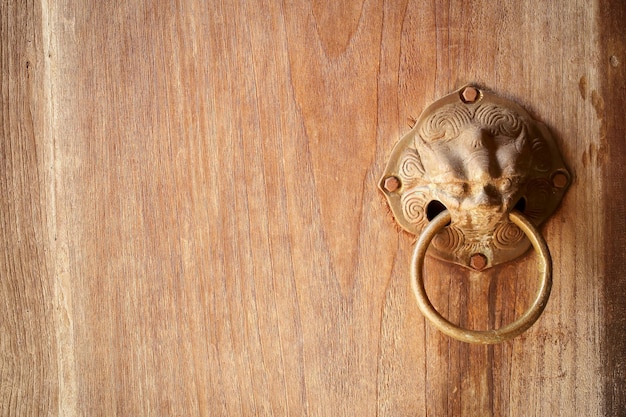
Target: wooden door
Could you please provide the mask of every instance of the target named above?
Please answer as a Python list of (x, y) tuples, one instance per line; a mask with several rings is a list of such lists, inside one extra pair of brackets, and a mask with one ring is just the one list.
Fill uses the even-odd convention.
[[(625, 416), (626, 213), (624, 108), (626, 103), (625, 7), (618, 1), (294, 1), (192, 0), (150, 1), (4, 0), (0, 7), (2, 111), (0, 153), (0, 416)], [(420, 316), (408, 280), (414, 237), (399, 231), (376, 184), (395, 143), (427, 104), (467, 83), (476, 83), (517, 101), (550, 128), (574, 179), (559, 209), (541, 229), (555, 259), (552, 296), (541, 319), (523, 336), (495, 346), (473, 346), (444, 337)], [(522, 313), (534, 291), (535, 254), (479, 274), (431, 259), (426, 264), (430, 295), (445, 317), (471, 328), (499, 327)]]

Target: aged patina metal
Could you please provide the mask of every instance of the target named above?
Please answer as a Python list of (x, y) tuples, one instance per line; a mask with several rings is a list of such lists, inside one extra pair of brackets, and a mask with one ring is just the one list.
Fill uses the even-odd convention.
[[(548, 247), (537, 228), (557, 207), (571, 180), (548, 129), (515, 103), (472, 86), (467, 86), (433, 103), (423, 112), (410, 132), (396, 145), (379, 185), (386, 196), (396, 219), (405, 230), (419, 236), (413, 255), (411, 267), (411, 284), (421, 311), (428, 320), (442, 332), (461, 341), (487, 344), (500, 342), (521, 334), (539, 318), (549, 298), (552, 280), (552, 263)], [(528, 250), (531, 244), (539, 254), (540, 283), (532, 305), (515, 321), (498, 329), (483, 331), (464, 329), (446, 320), (432, 305), (425, 291), (423, 276), (424, 259), (432, 241), (433, 256), (479, 271), (516, 258)]]
[(431, 253), (438, 258), (475, 269), (485, 269), (518, 258), (530, 248), (530, 242), (521, 229), (511, 221), (508, 214), (516, 208), (536, 226), (540, 225), (557, 207), (571, 181), (571, 176), (564, 164), (552, 137), (545, 125), (535, 120), (519, 105), (474, 86), (467, 86), (431, 104), (420, 116), (411, 131), (403, 137), (395, 147), (380, 182), (380, 186), (398, 223), (407, 231), (418, 236), (434, 216), (446, 209), (450, 212), (451, 224), (439, 232), (433, 240)]
[(426, 294), (423, 277), (423, 269), (426, 252), (434, 236), (450, 222), (451, 218), (449, 211), (444, 211), (438, 215), (429, 223), (420, 236), (414, 250), (411, 265), (411, 285), (421, 312), (438, 329), (445, 334), (458, 340), (470, 343), (487, 344), (499, 343), (519, 335), (532, 326), (541, 315), (548, 301), (552, 284), (552, 265), (551, 256), (545, 240), (529, 220), (518, 212), (511, 212), (509, 216), (512, 222), (521, 229), (528, 238), (539, 255), (539, 263), (540, 277), (537, 291), (530, 307), (518, 318), (513, 322), (498, 329), (481, 331), (465, 329), (454, 324), (443, 317), (434, 307)]

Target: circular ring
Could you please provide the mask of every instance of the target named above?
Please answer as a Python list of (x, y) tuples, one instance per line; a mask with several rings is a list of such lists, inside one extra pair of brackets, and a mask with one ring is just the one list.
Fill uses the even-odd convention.
[(425, 256), (429, 245), (436, 234), (450, 223), (451, 217), (449, 211), (444, 211), (434, 218), (422, 232), (414, 249), (411, 266), (411, 285), (417, 299), (418, 305), (423, 315), (436, 327), (445, 334), (458, 340), (470, 343), (489, 344), (499, 343), (517, 336), (532, 326), (543, 312), (549, 298), (552, 282), (552, 261), (546, 242), (531, 222), (519, 212), (510, 212), (510, 220), (524, 232), (540, 256), (539, 272), (541, 277), (537, 294), (530, 308), (520, 317), (512, 323), (495, 330), (480, 331), (468, 330), (455, 325), (444, 318), (435, 309), (426, 294), (423, 277), (423, 269)]

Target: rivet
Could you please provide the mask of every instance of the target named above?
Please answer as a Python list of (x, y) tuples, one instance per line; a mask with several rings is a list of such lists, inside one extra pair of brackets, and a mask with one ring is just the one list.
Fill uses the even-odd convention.
[(555, 188), (559, 188), (560, 189), (565, 187), (568, 183), (568, 178), (565, 174), (561, 172), (556, 172), (552, 177), (552, 183)]
[(470, 262), (470, 267), (478, 271), (482, 270), (487, 266), (488, 262), (488, 260), (486, 256), (482, 254), (478, 253), (471, 255)]
[(473, 103), (478, 99), (479, 95), (479, 91), (475, 88), (471, 86), (469, 86), (464, 88), (461, 94), (461, 97), (464, 103)]
[(389, 192), (393, 192), (397, 190), (400, 186), (400, 182), (398, 178), (394, 176), (390, 176), (385, 179), (383, 185), (384, 189)]

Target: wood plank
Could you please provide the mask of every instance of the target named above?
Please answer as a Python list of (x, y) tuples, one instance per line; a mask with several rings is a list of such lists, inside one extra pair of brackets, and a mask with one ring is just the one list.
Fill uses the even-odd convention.
[(50, 229), (47, 224), (48, 170), (45, 160), (46, 101), (45, 80), (46, 68), (41, 5), (36, 1), (13, 2), (4, 0), (0, 5), (0, 92), (2, 110), (0, 114), (0, 220), (0, 289), (0, 416), (55, 415), (58, 401), (58, 352), (56, 344), (54, 268), (49, 250)]
[[(618, 162), (607, 163), (606, 151), (620, 152), (623, 133), (617, 112), (624, 99), (612, 85), (623, 85), (623, 38), (613, 9), (582, 1), (527, 2), (449, 1), (260, 1), (85, 2), (64, 0), (2, 6), (3, 164), (0, 168), (1, 283), (2, 317), (0, 415), (312, 415), (402, 416), (407, 415), (617, 415), (624, 400), (622, 301), (610, 285), (623, 271), (616, 261), (625, 257), (611, 230), (621, 214), (599, 200), (620, 190)], [(420, 316), (408, 281), (413, 238), (399, 231), (376, 185), (393, 146), (427, 104), (471, 81), (517, 101), (550, 127), (575, 180), (560, 208), (542, 229), (553, 254), (555, 275), (552, 297), (541, 320), (523, 336), (497, 346), (470, 346), (442, 336)], [(428, 293), (445, 316), (471, 328), (501, 326), (523, 312), (535, 289), (535, 254), (477, 275), (429, 258), (426, 265)]]
[[(416, 404), (410, 411), (415, 415), (602, 415), (599, 348), (601, 332), (601, 287), (594, 278), (601, 274), (602, 265), (588, 254), (602, 254), (602, 213), (597, 204), (597, 190), (585, 185), (601, 183), (602, 169), (596, 161), (583, 166), (579, 149), (597, 147), (599, 122), (589, 96), (599, 87), (596, 75), (589, 63), (596, 63), (594, 32), (596, 11), (587, 4), (567, 2), (536, 3), (437, 2), (426, 5), (411, 2), (404, 17), (399, 59), (400, 119), (417, 115), (427, 104), (468, 82), (476, 82), (517, 100), (551, 128), (569, 166), (575, 173), (576, 179), (560, 209), (542, 230), (554, 254), (555, 279), (551, 300), (542, 318), (528, 333), (511, 342), (491, 347), (468, 346), (451, 341), (426, 326), (424, 339), (408, 342), (419, 347), (410, 355), (395, 355), (383, 349), (381, 356), (392, 355), (398, 364), (424, 363), (421, 375), (426, 385), (426, 412)], [(445, 284), (431, 287), (432, 297), (446, 316), (463, 324), (481, 326), (510, 322), (515, 313), (520, 314), (533, 290), (533, 254), (525, 259), (487, 273), (495, 283), (488, 285), (467, 272), (458, 273), (434, 262), (427, 269), (438, 273)], [(410, 301), (409, 297), (384, 315), (391, 322), (403, 320)], [(408, 253), (399, 256), (400, 277), (407, 277)], [(390, 410), (403, 414), (405, 398), (397, 398)], [(413, 333), (414, 338), (424, 338), (415, 324), (407, 327), (403, 336)], [(587, 79), (586, 101), (580, 94), (578, 84), (581, 79)], [(386, 394), (411, 378), (406, 377), (380, 391)], [(396, 291), (404, 295), (406, 282), (401, 280)], [(494, 300), (489, 310), (487, 300)]]
[(614, 1), (615, 2), (602, 2), (598, 20), (600, 24), (600, 39), (599, 70), (601, 85), (598, 93), (595, 97), (595, 107), (601, 122), (599, 134), (602, 139), (601, 146), (597, 151), (597, 158), (603, 161), (605, 180), (603, 184), (603, 206), (606, 217), (604, 233), (605, 249), (602, 261), (605, 265), (604, 282), (604, 334), (602, 346), (604, 351), (603, 358), (605, 393), (605, 415), (618, 416), (623, 414), (626, 409), (626, 339), (623, 334), (626, 327), (626, 261), (626, 244), (623, 237), (626, 233), (626, 174), (626, 131), (624, 113), (618, 109), (623, 108), (626, 101), (626, 30), (623, 23), (626, 18), (626, 3)]

